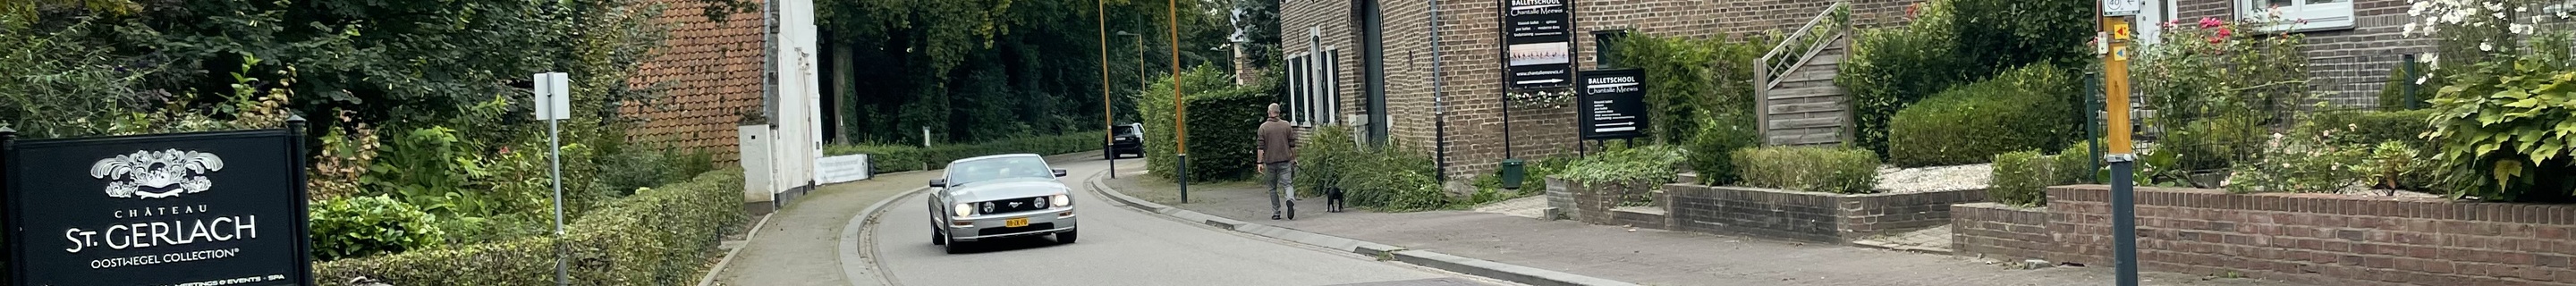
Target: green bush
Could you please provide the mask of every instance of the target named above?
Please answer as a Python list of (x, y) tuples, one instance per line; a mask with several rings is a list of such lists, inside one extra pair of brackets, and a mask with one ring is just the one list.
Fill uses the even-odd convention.
[(1950, 5), (1954, 24), (1950, 26), (1955, 36), (1957, 58), (1967, 63), (1975, 63), (1985, 70), (1943, 71), (1982, 74), (1997, 74), (2007, 69), (2033, 64), (2052, 64), (2060, 66), (2076, 66), (2091, 62), (2096, 59), (2086, 41), (2098, 31), (2096, 15), (2079, 12), (2094, 9), (2097, 2), (2092, 0), (1953, 0)]
[(2053, 160), (2054, 168), (2055, 184), (2063, 185), (2088, 183), (2096, 174), (2096, 170), (2108, 165), (2102, 162), (2100, 155), (2093, 154), (2089, 145), (2081, 143), (2075, 143), (2049, 157)]
[(1878, 28), (1859, 31), (1849, 48), (1849, 57), (1839, 65), (1835, 84), (1848, 91), (1854, 128), (1853, 146), (1884, 156), (1889, 155), (1888, 139), (1892, 120), (1902, 109), (1961, 83), (1984, 76), (1973, 72), (1991, 70), (1957, 57), (1953, 50), (1958, 50), (1953, 29), (1952, 3), (1947, 0), (1933, 0), (1922, 3), (1918, 16), (1903, 27)]
[[(1759, 142), (1759, 130), (1753, 129), (1749, 119), (1720, 116), (1707, 121), (1688, 143), (1687, 150), (1689, 154), (1687, 165), (1699, 175), (1699, 184), (1716, 186), (1733, 184), (1739, 180), (1731, 153), (1736, 150), (1758, 146)], [(1728, 124), (1719, 122), (1735, 122), (1741, 124)]]
[(1876, 172), (1880, 162), (1874, 155), (1865, 150), (1835, 147), (1800, 146), (1796, 147), (1763, 147), (1738, 150), (1733, 154), (1745, 186), (1807, 191), (1852, 194), (1876, 193)]
[(625, 147), (614, 151), (606, 151), (604, 155), (597, 158), (600, 167), (597, 187), (618, 196), (624, 196), (639, 188), (679, 182), (714, 169), (711, 154), (703, 151), (677, 148), (661, 148), (645, 149)]
[(1690, 151), (1668, 145), (1648, 145), (1611, 150), (1575, 161), (1556, 174), (1557, 178), (1577, 183), (1627, 183), (1638, 182), (1652, 184), (1671, 183), (1675, 177), (1674, 171), (1690, 155)]
[(1351, 132), (1344, 126), (1318, 127), (1299, 151), (1292, 183), (1306, 190), (1299, 193), (1320, 194), (1326, 189), (1342, 189), (1348, 206), (1395, 211), (1439, 209), (1470, 202), (1449, 196), (1441, 187), (1434, 164), (1430, 159), (1398, 144), (1373, 148), (1365, 148), (1355, 145)]
[(322, 261), (437, 248), (445, 241), (443, 235), (437, 226), (436, 217), (416, 207), (385, 196), (341, 197), (317, 204), (311, 214), (310, 224), (315, 258)]
[(569, 223), (563, 244), (548, 236), (323, 262), (315, 265), (315, 280), (326, 285), (358, 285), (352, 280), (360, 277), (393, 285), (418, 286), (441, 285), (552, 285), (557, 245), (570, 249), (568, 268), (571, 280), (578, 285), (680, 285), (693, 283), (708, 265), (708, 259), (719, 253), (717, 245), (724, 235), (737, 231), (748, 218), (742, 211), (742, 170), (728, 169), (704, 173), (689, 181), (638, 191), (635, 195), (618, 199)]
[[(1702, 38), (1675, 37), (1635, 34), (1620, 39), (1619, 48), (1611, 57), (1616, 57), (1623, 66), (1641, 69), (1645, 74), (1648, 134), (1655, 137), (1654, 142), (1685, 144), (1696, 137), (1695, 131), (1708, 130), (1707, 124), (1734, 124), (1736, 128), (1751, 129), (1754, 102), (1752, 84), (1754, 60), (1771, 48), (1775, 40), (1763, 36), (1731, 41), (1725, 34)], [(1709, 121), (1695, 118), (1738, 117), (1742, 121)]]
[(1059, 135), (1022, 137), (967, 144), (943, 144), (926, 147), (902, 145), (831, 145), (825, 147), (825, 154), (832, 156), (855, 154), (868, 154), (870, 163), (875, 172), (884, 173), (944, 168), (945, 164), (953, 160), (989, 155), (1023, 153), (1048, 155), (1069, 153), (1101, 149), (1103, 139), (1101, 133), (1077, 132)]
[(1986, 189), (1987, 197), (1999, 203), (2021, 206), (2034, 206), (2045, 205), (2046, 199), (2044, 188), (2050, 185), (2049, 181), (2054, 179), (2058, 166), (2053, 159), (2034, 151), (2016, 151), (1995, 155), (1993, 161), (1990, 187)]
[[(1179, 83), (1188, 97), (1187, 122), (1190, 171), (1189, 178), (1193, 181), (1216, 181), (1245, 179), (1254, 174), (1256, 129), (1266, 116), (1266, 105), (1274, 102), (1274, 96), (1257, 93), (1257, 89), (1237, 87), (1227, 74), (1211, 66), (1202, 66), (1178, 76)], [(1157, 82), (1144, 93), (1138, 95), (1136, 111), (1145, 122), (1147, 140), (1145, 146), (1148, 167), (1151, 172), (1172, 179), (1178, 169), (1177, 156), (1179, 142), (1170, 139), (1177, 131), (1171, 123), (1175, 118), (1171, 90), (1175, 79), (1167, 77)]]
[(2368, 145), (2383, 142), (2403, 142), (2413, 148), (2422, 149), (2431, 142), (2417, 136), (2434, 129), (2429, 123), (2437, 111), (2426, 110), (2378, 111), (2342, 111), (2313, 113), (2293, 129), (2293, 134), (2322, 134), (2330, 129), (2336, 135), (2330, 137), (2329, 143), (2337, 145)]
[[(2400, 67), (2388, 70), (2388, 76), (2378, 97), (2377, 103), (2380, 111), (2400, 111), (2409, 109), (2408, 97), (2406, 86), (2415, 84), (2423, 73), (2430, 72), (2422, 64), (2410, 62), (2399, 62)], [(2436, 91), (2440, 89), (2436, 82), (2431, 80), (2425, 80), (2423, 85), (2416, 86), (2412, 98), (2416, 107), (2424, 106), (2421, 102), (2428, 99)], [(2410, 66), (2415, 68), (2416, 75), (2408, 75), (2405, 68)]]
[(2019, 69), (1987, 81), (1967, 85), (1947, 91), (1906, 108), (1897, 114), (1888, 138), (1889, 162), (1901, 167), (1917, 167), (1984, 163), (1995, 155), (2018, 150), (2051, 149), (2071, 138), (2077, 138), (2079, 122), (2066, 95), (2077, 93), (2080, 85), (2068, 72), (2049, 65), (2035, 65)]

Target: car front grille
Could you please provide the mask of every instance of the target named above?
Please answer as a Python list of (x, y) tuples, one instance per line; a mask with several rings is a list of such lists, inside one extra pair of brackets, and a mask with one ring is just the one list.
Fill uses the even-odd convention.
[(1007, 228), (985, 228), (977, 231), (978, 236), (1004, 235), (1044, 231), (1055, 229), (1052, 223), (1032, 223), (1026, 226)]
[[(1044, 203), (1053, 203), (1051, 202), (1040, 203), (1040, 197), (1030, 197), (1026, 198), (1021, 198), (987, 201), (993, 205), (993, 210), (989, 212), (983, 212), (987, 214), (1012, 213), (1046, 209), (1050, 208)], [(979, 211), (982, 205), (978, 205)]]

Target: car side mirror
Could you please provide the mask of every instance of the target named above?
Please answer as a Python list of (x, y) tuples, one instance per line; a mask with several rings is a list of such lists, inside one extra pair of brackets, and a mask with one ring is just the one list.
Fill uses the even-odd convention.
[(1052, 174), (1056, 177), (1066, 177), (1068, 174), (1067, 170), (1063, 169), (1052, 169)]
[(941, 187), (943, 188), (947, 186), (948, 182), (946, 179), (933, 179), (928, 181), (928, 187)]

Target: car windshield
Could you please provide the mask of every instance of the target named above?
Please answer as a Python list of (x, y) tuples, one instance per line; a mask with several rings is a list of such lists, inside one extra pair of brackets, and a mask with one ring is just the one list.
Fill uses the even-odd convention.
[(950, 186), (959, 186), (981, 182), (1006, 179), (1025, 178), (1050, 179), (1054, 178), (1050, 168), (1043, 160), (1037, 157), (1000, 157), (952, 163), (947, 171)]
[(1112, 132), (1113, 134), (1124, 135), (1134, 135), (1135, 133), (1133, 126), (1123, 125), (1118, 126), (1114, 126)]

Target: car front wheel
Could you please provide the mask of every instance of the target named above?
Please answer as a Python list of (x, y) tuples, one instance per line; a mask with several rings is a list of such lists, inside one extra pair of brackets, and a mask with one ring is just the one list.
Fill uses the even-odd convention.
[(1054, 234), (1056, 239), (1060, 243), (1070, 244), (1076, 242), (1078, 237), (1075, 231), (1070, 230)]
[(948, 244), (946, 237), (939, 232), (934, 225), (934, 229), (931, 233), (932, 237), (932, 243), (935, 245), (944, 245)]

